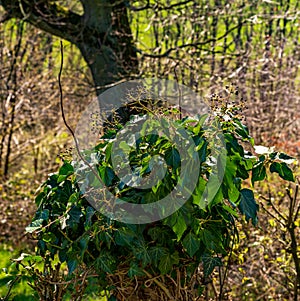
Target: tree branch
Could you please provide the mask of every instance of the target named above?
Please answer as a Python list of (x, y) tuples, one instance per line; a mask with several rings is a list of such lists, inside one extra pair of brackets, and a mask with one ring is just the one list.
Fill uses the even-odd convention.
[(75, 44), (80, 36), (82, 19), (81, 16), (54, 3), (51, 4), (47, 1), (38, 1), (40, 2), (25, 0), (0, 0), (0, 5), (6, 10), (6, 14), (11, 18), (15, 18), (22, 19), (27, 22), (51, 34), (67, 40)]
[(233, 31), (247, 22), (248, 21), (245, 21), (240, 24), (231, 28), (223, 34), (220, 36), (216, 38), (212, 38), (204, 41), (189, 43), (170, 48), (163, 53), (161, 54), (155, 54), (145, 53), (141, 50), (137, 49), (137, 52), (141, 54), (142, 56), (154, 58), (159, 58), (168, 57), (171, 52), (176, 51), (179, 49), (184, 49), (188, 47), (196, 47), (196, 48), (201, 46), (206, 45), (210, 43), (219, 41), (226, 37), (228, 35)]
[(10, 18), (11, 20), (11, 18), (10, 14), (6, 12), (7, 13), (2, 14), (4, 15), (0, 17), (0, 24), (5, 22), (9, 20)]

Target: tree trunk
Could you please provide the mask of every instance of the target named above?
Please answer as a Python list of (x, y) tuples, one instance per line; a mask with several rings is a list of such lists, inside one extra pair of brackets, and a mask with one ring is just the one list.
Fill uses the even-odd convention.
[(84, 1), (84, 8), (85, 14), (84, 18), (85, 28), (82, 39), (76, 43), (89, 67), (93, 77), (96, 88), (97, 94), (103, 91), (104, 86), (128, 77), (137, 72), (138, 66), (136, 52), (133, 43), (131, 30), (128, 19), (127, 11), (124, 2), (113, 0), (100, 0), (96, 5), (94, 0)]

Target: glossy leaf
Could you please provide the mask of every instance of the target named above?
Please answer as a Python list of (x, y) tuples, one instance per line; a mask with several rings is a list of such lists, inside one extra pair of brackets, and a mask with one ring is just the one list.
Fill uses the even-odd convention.
[(32, 221), (30, 225), (25, 228), (26, 232), (31, 233), (32, 233), (37, 230), (41, 228), (43, 223), (44, 219), (38, 219), (33, 221)]
[(252, 175), (251, 182), (252, 180), (252, 185), (257, 181), (261, 181), (265, 179), (266, 177), (266, 170), (265, 166), (263, 162), (259, 162), (259, 163), (255, 165), (252, 171)]
[(252, 220), (253, 225), (256, 225), (258, 221), (257, 214), (259, 207), (255, 200), (254, 195), (252, 190), (248, 189), (242, 189), (241, 192), (241, 198), (238, 207), (241, 212), (241, 213), (245, 215), (247, 221), (249, 221), (249, 219), (253, 219)]
[(270, 166), (270, 170), (271, 172), (275, 172), (279, 174), (279, 176), (285, 180), (289, 181), (293, 181), (294, 183), (295, 179), (292, 170), (289, 168), (285, 162), (280, 163), (276, 162), (273, 162)]

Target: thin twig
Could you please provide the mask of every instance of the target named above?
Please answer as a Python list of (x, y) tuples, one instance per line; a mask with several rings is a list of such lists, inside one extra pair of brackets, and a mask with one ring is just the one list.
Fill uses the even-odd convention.
[(63, 69), (64, 57), (63, 47), (63, 43), (61, 40), (60, 42), (61, 62), (58, 76), (58, 80), (60, 96), (60, 105), (62, 117), (64, 123), (66, 127), (69, 131), (74, 141), (76, 150), (79, 157), (88, 167), (93, 173), (98, 180), (102, 183), (102, 181), (99, 175), (93, 168), (87, 160), (81, 154), (79, 146), (78, 141), (73, 130), (69, 125), (66, 119), (64, 110), (63, 97), (63, 92), (61, 80), (62, 73)]

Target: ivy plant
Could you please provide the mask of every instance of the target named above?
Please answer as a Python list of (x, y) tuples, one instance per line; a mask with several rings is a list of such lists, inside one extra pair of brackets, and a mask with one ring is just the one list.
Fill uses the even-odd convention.
[[(176, 271), (183, 271), (186, 283), (191, 282), (200, 265), (204, 279), (208, 278), (217, 266), (222, 266), (224, 257), (230, 252), (234, 240), (238, 234), (234, 223), (243, 216), (255, 226), (258, 222), (258, 213), (259, 207), (254, 197), (253, 188), (255, 182), (265, 180), (268, 171), (277, 173), (282, 178), (289, 181), (294, 181), (294, 176), (289, 164), (293, 158), (283, 153), (276, 152), (267, 148), (254, 146), (254, 141), (234, 107), (222, 103), (214, 112), (214, 118), (218, 123), (223, 136), (226, 153), (225, 161), (213, 156), (212, 147), (209, 142), (209, 137), (203, 124), (209, 117), (204, 115), (193, 118), (188, 117), (178, 118), (175, 123), (187, 131), (195, 143), (201, 167), (197, 184), (190, 197), (183, 206), (171, 215), (161, 220), (146, 224), (128, 224), (110, 218), (95, 209), (87, 200), (84, 193), (79, 189), (78, 180), (74, 171), (74, 162), (65, 160), (57, 173), (51, 174), (41, 188), (36, 198), (37, 210), (31, 224), (25, 229), (37, 239), (37, 255), (50, 261), (55, 259), (67, 265), (69, 277), (79, 268), (93, 269), (98, 273), (101, 289), (113, 292), (109, 295), (112, 301), (119, 286), (111, 279), (122, 269), (129, 279), (139, 279), (167, 275), (176, 282), (178, 278)], [(156, 201), (168, 194), (177, 182), (181, 166), (180, 157), (174, 145), (167, 139), (158, 135), (147, 135), (139, 138), (135, 143), (134, 148), (124, 142), (121, 147), (128, 148), (131, 169), (146, 177), (151, 170), (151, 158), (156, 155), (163, 157), (168, 168), (164, 177), (155, 187), (143, 190), (123, 184), (115, 173), (111, 161), (112, 149), (118, 130), (122, 130), (123, 124), (108, 130), (93, 150), (87, 151), (84, 155), (87, 162), (97, 159), (97, 175), (87, 168), (84, 179), (92, 183), (96, 176), (100, 177), (109, 191), (123, 200), (134, 203), (144, 203)], [(203, 196), (207, 182), (212, 175), (210, 160), (221, 161), (217, 164), (223, 164), (224, 174), (212, 200), (203, 207)], [(131, 119), (126, 126), (134, 125), (135, 120)], [(165, 109), (166, 114), (171, 112)], [(169, 289), (168, 294), (173, 296)]]

